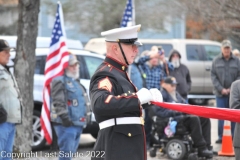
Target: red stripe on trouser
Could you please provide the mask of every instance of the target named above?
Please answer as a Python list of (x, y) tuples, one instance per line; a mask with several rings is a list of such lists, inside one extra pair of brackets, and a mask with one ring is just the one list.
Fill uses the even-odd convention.
[(142, 125), (142, 128), (144, 136), (144, 160), (147, 160), (147, 157), (146, 152), (147, 154), (146, 147), (146, 136), (145, 132), (144, 125)]

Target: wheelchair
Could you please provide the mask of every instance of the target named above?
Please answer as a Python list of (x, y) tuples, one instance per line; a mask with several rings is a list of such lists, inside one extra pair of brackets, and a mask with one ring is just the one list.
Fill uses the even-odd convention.
[[(198, 153), (197, 149), (193, 147), (193, 142), (189, 134), (189, 133), (183, 124), (184, 123), (178, 122), (178, 123), (176, 127), (176, 131), (174, 135), (170, 137), (167, 137), (164, 132), (165, 127), (167, 126), (169, 122), (169, 118), (161, 118), (154, 116), (152, 118), (152, 127), (151, 140), (152, 146), (150, 149), (149, 154), (150, 152), (150, 157), (156, 157), (157, 152), (160, 152), (167, 155), (169, 159), (178, 160), (199, 160)], [(205, 159), (205, 157), (201, 157), (201, 159)], [(212, 158), (208, 159), (206, 160), (211, 160)]]

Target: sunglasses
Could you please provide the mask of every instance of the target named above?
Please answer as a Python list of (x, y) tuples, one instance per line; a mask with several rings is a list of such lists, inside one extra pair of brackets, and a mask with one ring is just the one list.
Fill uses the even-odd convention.
[(164, 53), (164, 51), (165, 50), (162, 49), (158, 50), (158, 53), (161, 55), (165, 54)]

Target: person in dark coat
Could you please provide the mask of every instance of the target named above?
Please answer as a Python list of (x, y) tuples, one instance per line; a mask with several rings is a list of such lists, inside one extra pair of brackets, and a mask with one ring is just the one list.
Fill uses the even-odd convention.
[[(216, 106), (219, 108), (229, 108), (230, 87), (233, 82), (239, 79), (240, 79), (240, 59), (234, 56), (233, 55), (231, 51), (232, 49), (231, 41), (227, 40), (223, 40), (222, 42), (221, 49), (221, 53), (216, 57), (214, 59), (212, 63), (211, 74), (211, 78), (213, 86), (213, 92), (216, 96)], [(224, 126), (224, 120), (218, 120), (218, 138), (215, 143), (222, 143), (223, 130)], [(234, 138), (234, 134), (235, 122), (231, 122), (231, 133)]]
[[(154, 100), (154, 96), (149, 89), (143, 88), (138, 91), (130, 79), (127, 73), (128, 65), (132, 64), (138, 52), (137, 44), (138, 45), (142, 44), (137, 39), (137, 32), (140, 28), (141, 25), (131, 26), (132, 27), (119, 28), (100, 33), (101, 35), (106, 37), (106, 42), (107, 52), (105, 60), (98, 68), (91, 79), (90, 86), (90, 95), (92, 107), (96, 120), (99, 124), (100, 130), (93, 150), (96, 154), (92, 157), (92, 160), (147, 160), (146, 151), (146, 145), (144, 128), (144, 124), (142, 116), (142, 104), (144, 104)], [(160, 92), (156, 89), (160, 93)]]
[[(196, 116), (186, 114), (181, 112), (175, 111), (161, 107), (158, 107), (154, 106), (153, 109), (156, 115), (157, 116), (161, 118), (168, 118), (173, 117), (173, 119), (179, 122), (180, 122), (180, 120), (190, 133), (192, 139), (194, 143), (194, 147), (198, 148), (198, 155), (201, 157), (209, 157), (209, 158), (213, 156), (213, 152), (208, 149), (212, 149), (211, 145), (210, 147), (211, 141), (211, 126), (210, 119), (208, 118), (200, 118)], [(161, 91), (163, 99), (164, 102), (177, 103), (186, 103), (185, 99), (176, 91), (176, 87), (177, 83), (176, 79), (174, 77), (168, 76), (169, 77), (165, 78), (163, 83), (162, 84), (162, 89)]]
[(181, 54), (176, 50), (174, 49), (170, 51), (169, 56), (169, 62), (171, 62), (174, 67), (174, 70), (169, 70), (171, 76), (175, 77), (178, 83), (176, 90), (181, 96), (182, 97), (187, 101), (187, 96), (189, 92), (191, 89), (191, 79), (189, 69), (185, 65), (181, 63)]

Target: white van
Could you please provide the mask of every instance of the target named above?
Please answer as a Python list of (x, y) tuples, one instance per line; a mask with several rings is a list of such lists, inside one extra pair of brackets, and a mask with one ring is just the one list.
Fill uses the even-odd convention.
[[(192, 81), (192, 85), (191, 90), (188, 96), (188, 98), (196, 104), (202, 104), (206, 102), (206, 100), (211, 99), (216, 97), (212, 94), (213, 87), (210, 74), (211, 69), (212, 61), (215, 57), (221, 53), (221, 44), (218, 42), (207, 40), (185, 39), (138, 39), (143, 43), (143, 47), (139, 47), (139, 54), (146, 50), (150, 50), (153, 45), (162, 46), (165, 51), (166, 59), (169, 53), (173, 48), (179, 51), (182, 57), (181, 62), (187, 66), (190, 71)], [(93, 38), (86, 44), (85, 49), (97, 52), (101, 54), (106, 53), (105, 42), (105, 38)]]

